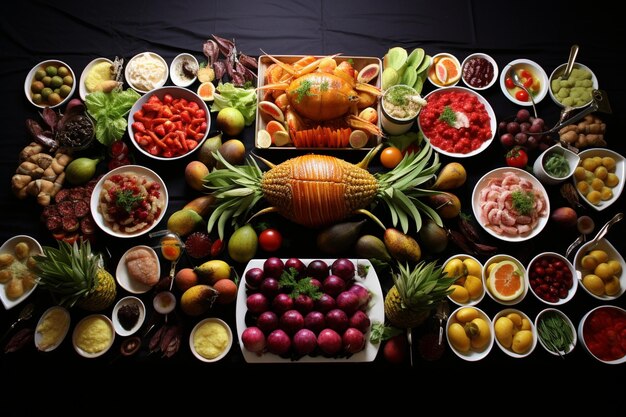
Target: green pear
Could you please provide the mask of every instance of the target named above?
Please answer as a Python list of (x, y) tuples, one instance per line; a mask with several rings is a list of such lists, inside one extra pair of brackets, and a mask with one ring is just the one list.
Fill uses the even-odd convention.
[(213, 153), (218, 151), (222, 144), (222, 132), (217, 135), (209, 138), (208, 137), (202, 145), (199, 151), (197, 156), (198, 160), (205, 164), (210, 171), (216, 166), (217, 161), (213, 155)]

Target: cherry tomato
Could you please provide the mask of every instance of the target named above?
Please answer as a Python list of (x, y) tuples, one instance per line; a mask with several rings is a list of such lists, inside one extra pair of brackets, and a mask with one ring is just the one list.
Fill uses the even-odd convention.
[[(523, 168), (527, 165), (528, 161), (528, 157), (527, 152), (523, 149), (519, 147), (515, 147), (509, 151), (506, 155), (506, 162), (508, 166), (518, 168)], [(543, 273), (537, 275), (543, 276)]]
[(516, 92), (515, 97), (517, 100), (525, 102), (529, 100), (529, 96), (527, 92), (523, 90), (518, 90), (520, 91)]
[(258, 239), (260, 247), (265, 251), (270, 252), (276, 251), (281, 247), (283, 238), (280, 232), (275, 229), (269, 228), (262, 231), (259, 235)]
[(505, 84), (506, 88), (511, 89), (515, 88), (516, 87), (511, 77), (506, 77), (505, 80)]
[(381, 164), (385, 167), (389, 169), (393, 169), (402, 161), (403, 155), (401, 151), (395, 147), (391, 146), (384, 149), (381, 154), (380, 157)]

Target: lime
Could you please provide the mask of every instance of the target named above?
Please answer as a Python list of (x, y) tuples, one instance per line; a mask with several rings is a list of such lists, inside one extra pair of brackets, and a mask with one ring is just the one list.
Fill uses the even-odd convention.
[(41, 94), (40, 93), (36, 93), (32, 95), (32, 99), (33, 103), (37, 104), (41, 104), (43, 102), (43, 98)]
[(69, 95), (71, 91), (71, 87), (68, 85), (64, 85), (60, 87), (60, 89), (59, 94), (64, 98), (68, 96)]
[(68, 68), (64, 66), (60, 66), (57, 71), (57, 75), (64, 77), (71, 74)]
[(43, 99), (44, 100), (48, 100), (48, 96), (53, 93), (52, 89), (48, 87), (46, 87), (41, 90), (41, 95)]
[(58, 93), (54, 93), (54, 92), (49, 95), (48, 96), (48, 102), (52, 105), (56, 105), (60, 103), (61, 103), (62, 99), (60, 95)]
[(38, 93), (42, 91), (45, 86), (44, 85), (41, 81), (34, 81), (31, 85), (31, 91), (34, 93)]
[(39, 81), (43, 79), (46, 75), (46, 73), (44, 69), (39, 69), (35, 71), (34, 79)]
[(54, 88), (57, 88), (63, 85), (63, 81), (62, 77), (56, 75), (52, 77), (50, 86)]
[(58, 71), (57, 67), (53, 66), (54, 65), (50, 65), (45, 68), (45, 70), (46, 74), (51, 77), (57, 75)]
[(63, 80), (63, 84), (70, 86), (73, 84), (73, 77), (71, 75), (67, 75), (65, 76), (64, 76), (62, 80)]

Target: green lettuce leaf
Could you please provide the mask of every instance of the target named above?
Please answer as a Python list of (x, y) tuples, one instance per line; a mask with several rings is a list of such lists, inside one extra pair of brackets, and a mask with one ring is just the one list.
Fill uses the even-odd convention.
[(95, 119), (96, 125), (96, 139), (104, 145), (109, 146), (115, 141), (121, 139), (126, 131), (127, 123), (127, 116), (134, 103), (141, 97), (137, 92), (131, 89), (120, 91), (113, 91), (109, 93), (99, 92), (95, 92), (87, 95), (85, 102), (89, 115)]
[(256, 116), (257, 96), (255, 89), (249, 89), (236, 87), (231, 83), (221, 83), (216, 87), (217, 93), (214, 94), (214, 102), (210, 109), (211, 112), (217, 112), (222, 109), (228, 107), (233, 107), (238, 109), (242, 114), (244, 118), (246, 127), (250, 125), (254, 122)]

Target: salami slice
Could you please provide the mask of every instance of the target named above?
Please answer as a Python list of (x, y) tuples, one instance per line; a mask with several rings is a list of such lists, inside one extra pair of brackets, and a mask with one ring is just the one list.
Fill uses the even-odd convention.
[(62, 218), (58, 215), (52, 215), (47, 218), (45, 223), (46, 227), (49, 231), (54, 232), (60, 230), (62, 226)]
[(80, 228), (82, 233), (86, 235), (90, 235), (94, 233), (95, 231), (95, 222), (91, 216), (85, 216), (80, 222)]
[(58, 204), (68, 199), (70, 194), (70, 190), (68, 189), (60, 189), (56, 194), (54, 198), (56, 203)]
[(41, 217), (44, 222), (49, 218), (53, 216), (59, 216), (59, 213), (57, 208), (56, 205), (49, 205), (44, 207)]
[(84, 188), (80, 186), (76, 187), (75, 187), (70, 190), (69, 196), (71, 200), (82, 200), (84, 197)]
[(77, 200), (73, 202), (75, 203), (73, 208), (75, 216), (80, 219), (84, 217), (90, 212), (90, 208), (89, 204), (85, 201), (83, 200)]
[(61, 202), (56, 206), (60, 215), (61, 216), (65, 218), (66, 217), (74, 217), (74, 202), (69, 200), (66, 200)]
[(75, 216), (71, 215), (72, 216), (64, 216), (62, 219), (62, 224), (63, 230), (70, 233), (78, 230), (79, 226), (80, 226), (79, 221)]

